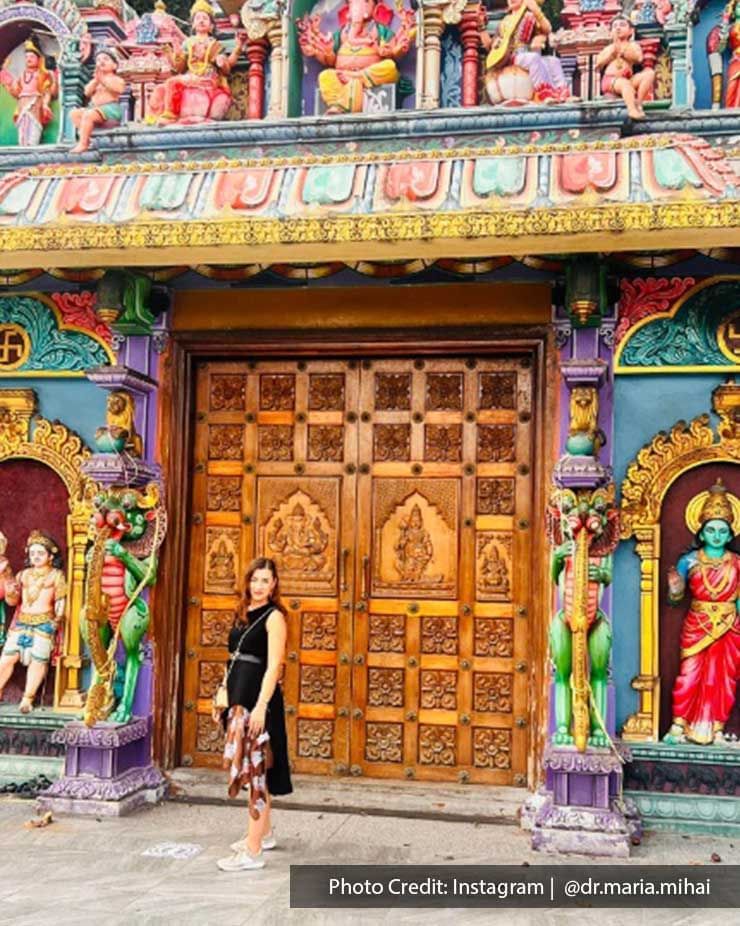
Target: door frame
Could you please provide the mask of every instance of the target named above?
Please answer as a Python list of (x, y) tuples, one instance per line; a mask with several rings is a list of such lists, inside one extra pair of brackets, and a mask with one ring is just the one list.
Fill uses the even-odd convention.
[(160, 365), (160, 410), (157, 451), (162, 466), (168, 519), (168, 536), (164, 545), (158, 582), (152, 596), (155, 679), (153, 747), (155, 760), (165, 769), (177, 766), (183, 749), (180, 739), (187, 611), (187, 543), (191, 488), (190, 458), (194, 431), (196, 365), (202, 361), (246, 358), (286, 359), (342, 357), (347, 358), (500, 355), (529, 357), (533, 368), (533, 412), (534, 446), (543, 449), (532, 459), (533, 483), (532, 566), (533, 574), (530, 631), (528, 786), (535, 787), (541, 779), (541, 758), (547, 734), (550, 680), (547, 665), (548, 630), (552, 593), (548, 565), (548, 547), (542, 526), (557, 449), (557, 354), (549, 325), (510, 327), (459, 328), (348, 329), (323, 331), (320, 335), (292, 330), (251, 330), (228, 332), (177, 331), (169, 337)]

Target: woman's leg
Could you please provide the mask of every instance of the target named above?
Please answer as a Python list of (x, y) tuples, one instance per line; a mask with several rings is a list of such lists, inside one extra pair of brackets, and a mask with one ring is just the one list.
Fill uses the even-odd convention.
[(269, 794), (266, 790), (266, 805), (255, 819), (250, 812), (246, 842), (247, 849), (251, 855), (258, 855), (261, 851), (262, 840), (269, 830), (270, 804)]

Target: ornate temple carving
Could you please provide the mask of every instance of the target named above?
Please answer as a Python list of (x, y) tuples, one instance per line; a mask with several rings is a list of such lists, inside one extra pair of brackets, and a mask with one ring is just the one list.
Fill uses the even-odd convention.
[(241, 536), (239, 528), (208, 527), (206, 531), (206, 569), (204, 585), (204, 591), (208, 593), (230, 595), (237, 592), (237, 576), (240, 570), (239, 555)]

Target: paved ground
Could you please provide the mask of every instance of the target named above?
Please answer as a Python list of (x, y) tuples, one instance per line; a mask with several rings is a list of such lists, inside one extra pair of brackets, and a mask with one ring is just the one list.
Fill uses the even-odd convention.
[[(585, 926), (632, 926), (689, 926), (739, 923), (739, 911), (623, 910), (429, 910), (345, 911), (293, 910), (289, 909), (289, 865), (302, 863), (471, 864), (560, 864), (564, 860), (532, 853), (527, 834), (507, 822), (480, 824), (470, 821), (415, 819), (348, 812), (284, 809), (276, 813), (279, 849), (267, 856), (268, 866), (260, 872), (226, 874), (216, 870), (216, 860), (227, 853), (227, 844), (242, 833), (246, 815), (241, 807), (169, 802), (128, 818), (62, 817), (43, 829), (25, 829), (23, 823), (34, 815), (34, 803), (11, 797), (0, 798), (0, 923), (16, 926), (66, 926), (70, 924), (222, 926), (293, 923), (320, 924), (391, 923), (395, 924), (478, 923), (557, 926), (568, 922)], [(711, 853), (718, 853), (723, 863), (740, 865), (740, 840), (649, 833), (629, 863), (712, 865)], [(187, 859), (148, 857), (141, 853), (165, 841), (198, 845), (197, 854)]]

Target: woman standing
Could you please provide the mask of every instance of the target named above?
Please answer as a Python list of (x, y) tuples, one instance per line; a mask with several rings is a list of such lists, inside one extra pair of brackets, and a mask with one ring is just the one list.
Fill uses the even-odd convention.
[(245, 577), (245, 604), (243, 612), (230, 632), (228, 644), (231, 660), (227, 683), (229, 709), (225, 712), (226, 740), (223, 766), (229, 770), (229, 797), (235, 797), (242, 788), (249, 787), (249, 819), (246, 837), (232, 845), (234, 856), (219, 860), (218, 867), (224, 871), (254, 870), (264, 867), (263, 851), (275, 848), (276, 842), (270, 821), (271, 795), (290, 794), (292, 790), (288, 758), (283, 697), (278, 682), (285, 654), (287, 627), (280, 599), (277, 569), (274, 560), (262, 557), (251, 562)]

